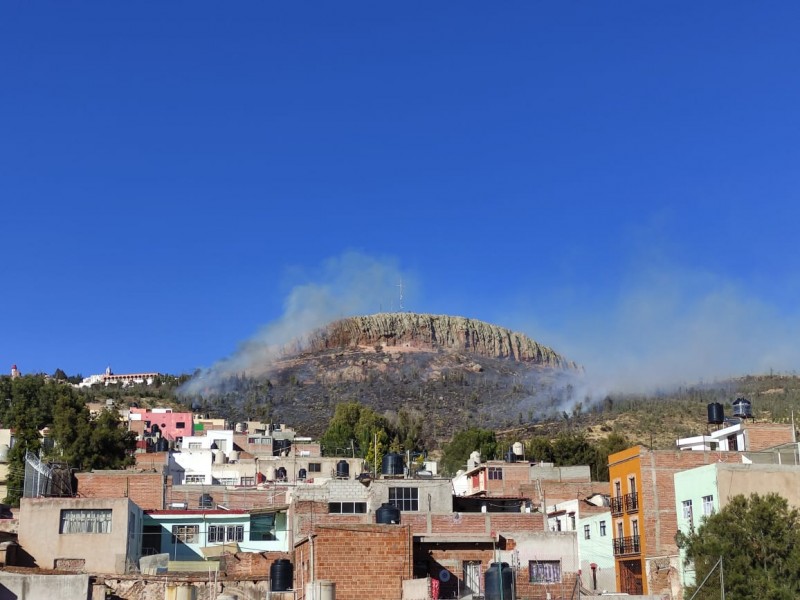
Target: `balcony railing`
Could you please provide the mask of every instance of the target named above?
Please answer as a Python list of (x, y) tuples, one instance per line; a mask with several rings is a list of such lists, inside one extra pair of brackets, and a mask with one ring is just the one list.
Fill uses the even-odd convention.
[(636, 536), (617, 538), (613, 540), (613, 546), (614, 556), (622, 556), (636, 554), (640, 554), (640, 544), (639, 537), (637, 534)]
[(625, 511), (629, 513), (638, 512), (638, 493), (634, 492), (627, 494), (623, 497), (624, 499)]
[(623, 496), (615, 496), (610, 498), (610, 507), (612, 515), (617, 516), (623, 513)]

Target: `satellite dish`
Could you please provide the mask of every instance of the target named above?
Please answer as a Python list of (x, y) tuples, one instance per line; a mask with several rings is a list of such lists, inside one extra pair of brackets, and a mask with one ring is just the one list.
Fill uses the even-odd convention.
[(450, 580), (451, 574), (447, 569), (442, 569), (439, 574), (439, 580), (444, 583), (446, 583)]

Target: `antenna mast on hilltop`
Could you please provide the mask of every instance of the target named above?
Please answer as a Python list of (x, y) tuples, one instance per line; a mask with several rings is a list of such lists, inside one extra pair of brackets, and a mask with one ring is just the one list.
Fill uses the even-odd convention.
[(400, 282), (397, 287), (399, 288), (399, 308), (400, 312), (404, 312), (403, 301), (403, 282), (400, 278)]

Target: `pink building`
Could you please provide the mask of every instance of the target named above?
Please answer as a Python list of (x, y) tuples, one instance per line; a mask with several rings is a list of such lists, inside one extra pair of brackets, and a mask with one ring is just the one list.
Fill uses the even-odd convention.
[(157, 426), (160, 436), (169, 441), (174, 441), (177, 437), (193, 436), (193, 416), (191, 412), (174, 412), (169, 408), (144, 409), (140, 408), (131, 408), (129, 416), (129, 429), (137, 433), (140, 438), (155, 433), (154, 426)]

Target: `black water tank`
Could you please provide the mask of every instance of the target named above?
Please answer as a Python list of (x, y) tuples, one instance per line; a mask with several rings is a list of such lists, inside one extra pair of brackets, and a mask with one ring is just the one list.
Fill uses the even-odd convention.
[(285, 439), (273, 439), (273, 456), (281, 456), (285, 453), (289, 454), (288, 453), (291, 447), (291, 440)]
[(298, 478), (301, 480), (305, 480), (307, 477), (307, 470), (303, 468), (301, 468), (300, 470), (299, 468)]
[(400, 509), (389, 503), (384, 503), (376, 510), (376, 523), (381, 524), (400, 524), (401, 514)]
[(513, 574), (512, 570), (507, 563), (495, 563), (490, 564), (488, 569), (485, 574), (485, 600), (511, 600), (512, 596), (513, 580)]
[(722, 424), (724, 421), (724, 413), (723, 404), (716, 402), (708, 404), (707, 408), (708, 420), (708, 424)]
[(404, 464), (403, 457), (399, 454), (391, 452), (383, 456), (382, 462), (381, 473), (385, 476), (389, 476), (404, 475)]
[(505, 462), (510, 463), (515, 463), (517, 457), (515, 453), (511, 449), (506, 453), (505, 458)]
[(203, 509), (207, 509), (214, 508), (214, 503), (213, 498), (210, 494), (204, 493), (199, 498), (199, 508)]
[(279, 467), (276, 471), (276, 479), (278, 480), (285, 481), (287, 477), (287, 471), (285, 467)]
[(336, 465), (336, 479), (349, 479), (349, 463), (345, 460), (339, 460)]
[(752, 409), (751, 402), (744, 398), (737, 398), (733, 403), (733, 415), (744, 419), (748, 418), (752, 418)]
[(293, 564), (287, 559), (279, 559), (274, 561), (270, 568), (270, 590), (273, 592), (282, 592), (292, 589), (293, 581)]

